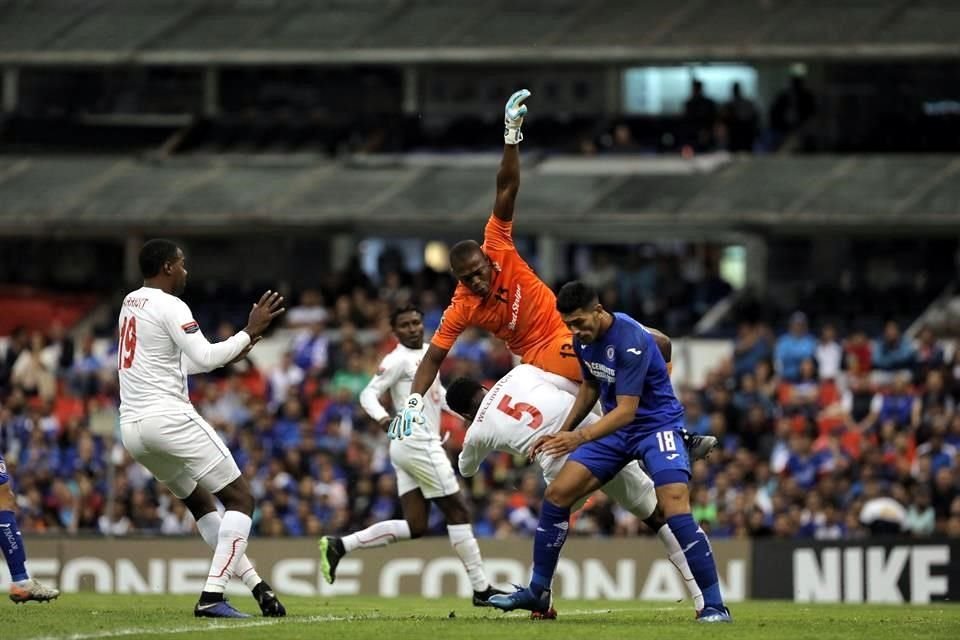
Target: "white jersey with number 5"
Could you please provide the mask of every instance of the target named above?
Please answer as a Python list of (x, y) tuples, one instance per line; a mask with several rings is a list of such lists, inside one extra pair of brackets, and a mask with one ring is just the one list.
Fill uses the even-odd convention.
[[(459, 461), (459, 468), (462, 475), (468, 477), (476, 474), (480, 464), (487, 454), (496, 450), (509, 452), (519, 456), (527, 456), (530, 449), (540, 438), (558, 431), (573, 404), (574, 396), (559, 387), (569, 385), (568, 380), (529, 364), (521, 364), (500, 379), (486, 395), (478, 410), (475, 418), (467, 431)], [(582, 424), (590, 424), (599, 418), (591, 413)]]
[[(425, 343), (420, 349), (411, 349), (400, 344), (383, 358), (376, 374), (361, 393), (359, 399), (362, 408), (374, 420), (378, 421), (391, 416), (378, 399), (388, 391), (395, 411), (401, 410), (411, 390), (416, 371), (428, 347)], [(425, 403), (423, 414), (425, 424), (415, 429), (411, 437), (434, 437), (439, 438), (441, 413), (445, 400), (445, 391), (437, 377), (424, 396)]]
[(206, 340), (186, 303), (174, 296), (154, 287), (142, 287), (124, 297), (118, 323), (119, 334), (118, 361), (120, 389), (120, 422), (125, 423), (141, 420), (146, 417), (196, 412), (188, 397), (187, 378), (189, 374), (209, 371), (230, 362), (250, 343), (250, 336), (242, 330), (224, 342), (212, 344)]
[[(570, 381), (530, 365), (521, 364), (506, 375), (488, 392), (478, 410), (477, 415), (467, 431), (458, 463), (461, 474), (466, 477), (475, 475), (485, 457), (492, 451), (503, 451), (526, 457), (532, 447), (540, 438), (558, 432), (575, 400), (575, 396), (559, 387), (566, 387)], [(635, 460), (629, 462), (617, 475), (600, 489), (613, 500), (642, 520), (648, 518), (655, 510), (656, 500), (653, 483)], [(554, 458), (541, 453), (537, 459), (547, 484), (557, 476), (569, 455)], [(592, 424), (601, 418), (591, 412), (577, 428)], [(572, 507), (574, 511), (582, 507), (585, 497)]]

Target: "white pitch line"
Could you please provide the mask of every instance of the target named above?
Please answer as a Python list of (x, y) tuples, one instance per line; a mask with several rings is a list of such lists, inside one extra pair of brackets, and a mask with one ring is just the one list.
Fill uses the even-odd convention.
[(245, 629), (280, 624), (284, 622), (297, 623), (330, 622), (377, 618), (377, 616), (362, 617), (356, 616), (342, 616), (324, 615), (320, 616), (299, 617), (287, 619), (279, 618), (230, 622), (211, 622), (205, 625), (186, 626), (165, 628), (150, 628), (144, 627), (119, 629), (107, 631), (73, 634), (57, 636), (35, 636), (23, 640), (93, 640), (103, 638), (109, 638), (144, 635), (174, 635), (193, 632), (201, 632), (213, 629)]

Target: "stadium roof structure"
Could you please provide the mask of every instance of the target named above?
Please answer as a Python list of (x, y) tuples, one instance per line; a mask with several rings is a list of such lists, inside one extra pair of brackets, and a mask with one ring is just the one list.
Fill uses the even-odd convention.
[(960, 4), (952, 0), (615, 0), (534, 0), (522, 3), (499, 0), (0, 0), (0, 64), (114, 65), (143, 64), (171, 65), (386, 64), (453, 63), (641, 62), (663, 60), (937, 58), (960, 54)]
[[(365, 234), (431, 234), (476, 232), (492, 205), (497, 157), (493, 156), (360, 156), (339, 161), (309, 156), (175, 156), (165, 160), (96, 156), (0, 157), (0, 234), (11, 236), (66, 233), (117, 236), (132, 230), (223, 233), (343, 229)], [(518, 208), (518, 234), (549, 233), (559, 238), (622, 241), (625, 233), (664, 237), (734, 232), (776, 234), (842, 230), (855, 233), (958, 233), (960, 227), (960, 159), (956, 155), (707, 157), (686, 161), (679, 158), (605, 157), (547, 157), (525, 154)]]

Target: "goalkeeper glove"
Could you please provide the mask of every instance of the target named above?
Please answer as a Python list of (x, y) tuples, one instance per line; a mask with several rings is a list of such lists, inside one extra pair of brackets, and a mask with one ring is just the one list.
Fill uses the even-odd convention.
[(516, 92), (510, 97), (505, 106), (505, 122), (504, 139), (506, 144), (515, 145), (524, 139), (520, 129), (527, 111), (527, 107), (521, 103), (532, 94), (528, 90), (524, 89)]
[(414, 425), (422, 425), (425, 421), (422, 414), (424, 401), (422, 395), (414, 393), (407, 398), (404, 408), (391, 422), (387, 432), (389, 440), (401, 440), (405, 437), (409, 437), (412, 433)]

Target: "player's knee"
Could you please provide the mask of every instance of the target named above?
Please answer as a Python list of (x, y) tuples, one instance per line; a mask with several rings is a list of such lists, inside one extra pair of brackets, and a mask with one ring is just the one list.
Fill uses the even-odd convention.
[(664, 518), (669, 518), (673, 516), (690, 512), (689, 495), (688, 487), (685, 484), (675, 483), (657, 487), (656, 491), (658, 504), (663, 513)]
[(566, 487), (559, 483), (555, 482), (547, 486), (544, 496), (545, 500), (559, 507), (569, 507), (573, 505), (578, 497), (572, 487)]
[(0, 483), (0, 511), (16, 511), (16, 500), (9, 482)]
[(241, 478), (226, 487), (216, 494), (218, 498), (223, 504), (225, 509), (231, 511), (238, 511), (246, 514), (252, 516), (254, 508), (254, 499), (245, 481)]

